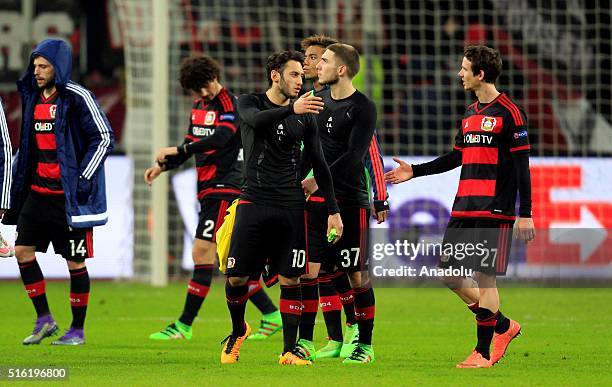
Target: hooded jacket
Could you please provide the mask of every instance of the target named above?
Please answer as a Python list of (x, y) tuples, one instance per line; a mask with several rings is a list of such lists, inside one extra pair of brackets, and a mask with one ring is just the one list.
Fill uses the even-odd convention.
[(114, 135), (107, 119), (92, 93), (80, 85), (70, 80), (72, 68), (72, 54), (69, 45), (62, 40), (48, 39), (41, 42), (30, 55), (30, 63), (24, 76), (17, 82), (22, 104), (22, 119), (20, 144), (13, 170), (13, 183), (11, 191), (11, 208), (5, 216), (3, 222), (7, 224), (16, 224), (19, 214), (30, 191), (30, 182), (32, 171), (31, 149), (33, 137), (33, 113), (40, 91), (35, 82), (33, 60), (38, 56), (43, 57), (53, 65), (55, 72), (55, 83), (58, 93), (56, 105), (55, 122), (57, 157), (60, 167), (60, 179), (65, 195), (66, 218), (69, 226), (76, 228), (84, 228), (106, 224), (108, 219), (105, 189), (104, 162), (114, 145)]

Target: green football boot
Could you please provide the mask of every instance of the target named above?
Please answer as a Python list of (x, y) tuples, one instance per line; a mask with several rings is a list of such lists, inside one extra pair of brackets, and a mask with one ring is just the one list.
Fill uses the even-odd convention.
[(316, 358), (336, 358), (340, 357), (341, 351), (343, 346), (343, 342), (329, 339), (327, 345), (320, 349), (316, 353)]
[(347, 325), (344, 335), (342, 348), (340, 354), (340, 358), (345, 358), (349, 357), (356, 347), (359, 339), (359, 331), (358, 324), (351, 325)]
[(184, 324), (177, 320), (162, 330), (154, 333), (149, 336), (149, 339), (154, 340), (190, 340), (192, 337), (192, 329), (189, 325)]
[(313, 342), (305, 339), (301, 339), (297, 342), (295, 350), (299, 352), (301, 358), (307, 360), (311, 361), (311, 362), (316, 360), (316, 352), (315, 347)]
[(368, 345), (359, 343), (350, 355), (350, 356), (343, 360), (343, 364), (351, 364), (370, 363), (374, 363), (375, 359), (374, 351), (372, 345)]
[(263, 315), (261, 321), (260, 326), (257, 332), (252, 334), (248, 338), (248, 340), (264, 340), (268, 338), (281, 330), (282, 330), (282, 319), (280, 313), (277, 311), (269, 314)]

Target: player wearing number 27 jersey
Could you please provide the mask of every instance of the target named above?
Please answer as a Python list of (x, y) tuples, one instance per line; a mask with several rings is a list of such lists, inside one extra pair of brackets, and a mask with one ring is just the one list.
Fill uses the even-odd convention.
[[(440, 268), (461, 267), (477, 271), (476, 282), (470, 277), (445, 277), (444, 281), (467, 305), (476, 316), (477, 330), (477, 345), (465, 361), (458, 364), (458, 368), (485, 368), (496, 364), (504, 354), (509, 344), (520, 332), (520, 325), (502, 314), (499, 308), (500, 303), (496, 283), (496, 276), (505, 274), (508, 263), (515, 212), (515, 204), (518, 192), (520, 200), (517, 230), (520, 238), (527, 242), (533, 239), (535, 234), (531, 213), (531, 193), (529, 163), (529, 141), (526, 116), (520, 107), (505, 94), (496, 90), (495, 82), (501, 71), (501, 59), (499, 51), (482, 45), (466, 47), (459, 75), (466, 91), (474, 91), (478, 99), (467, 108), (456, 137), (454, 150), (430, 162), (411, 166), (398, 159), (400, 167), (386, 174), (387, 180), (397, 183), (416, 177), (445, 172), (461, 165), (460, 180), (449, 223), (444, 238), (444, 244), (462, 249), (467, 243), (484, 246), (479, 252), (457, 258), (452, 254), (443, 254), (440, 258)], [(492, 340), (494, 349), (489, 351)]]

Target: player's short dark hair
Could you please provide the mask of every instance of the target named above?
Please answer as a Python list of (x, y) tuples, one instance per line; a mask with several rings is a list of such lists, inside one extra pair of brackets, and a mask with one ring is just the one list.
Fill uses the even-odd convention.
[(218, 62), (206, 55), (198, 55), (185, 58), (180, 65), (179, 74), (179, 81), (184, 90), (192, 90), (198, 92), (209, 84), (212, 80), (220, 80), (220, 76), (221, 68)]
[(323, 48), (327, 48), (329, 46), (338, 42), (337, 40), (331, 37), (324, 35), (314, 35), (309, 37), (305, 38), (301, 41), (301, 48), (304, 52), (305, 50), (312, 46), (318, 46)]
[(294, 60), (303, 65), (304, 59), (304, 54), (298, 51), (292, 50), (286, 50), (274, 53), (267, 58), (266, 67), (266, 72), (268, 79), (269, 85), (272, 85), (272, 80), (270, 75), (272, 70), (278, 71), (281, 75), (288, 61)]
[(471, 62), (473, 75), (478, 75), (482, 69), (484, 73), (484, 81), (488, 83), (494, 83), (500, 74), (502, 67), (502, 61), (500, 52), (496, 49), (483, 45), (470, 45), (464, 48), (464, 57)]
[(347, 66), (347, 73), (350, 78), (352, 78), (358, 73), (360, 69), (359, 54), (356, 48), (350, 45), (342, 43), (336, 43), (327, 47), (327, 49), (333, 52), (338, 59), (340, 63)]

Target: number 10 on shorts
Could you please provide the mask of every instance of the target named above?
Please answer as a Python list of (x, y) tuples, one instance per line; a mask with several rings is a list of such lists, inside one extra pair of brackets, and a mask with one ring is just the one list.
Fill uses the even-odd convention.
[(293, 249), (293, 256), (292, 267), (296, 268), (300, 268), (304, 267), (306, 260), (306, 254), (305, 250), (301, 250)]

